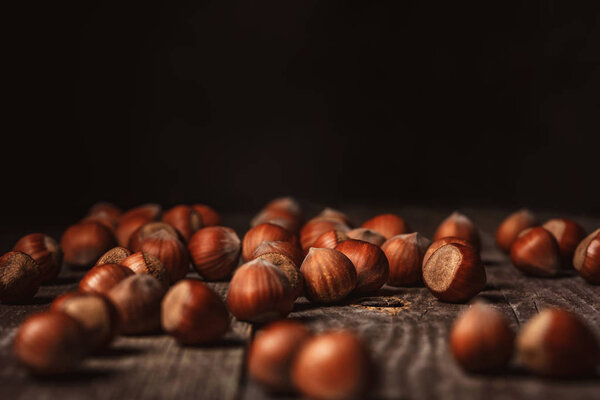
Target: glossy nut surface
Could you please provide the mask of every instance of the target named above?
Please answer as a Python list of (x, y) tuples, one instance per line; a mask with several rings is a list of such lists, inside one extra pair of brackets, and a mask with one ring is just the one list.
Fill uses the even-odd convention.
[(365, 398), (372, 379), (371, 366), (367, 348), (360, 338), (352, 333), (344, 331), (335, 331), (318, 335), (306, 341), (296, 356), (292, 369), (292, 379), (297, 389), (305, 396), (312, 399), (332, 400), (337, 399), (360, 399)]
[(281, 320), (273, 323), (258, 331), (248, 350), (247, 363), (248, 374), (254, 380), (271, 391), (277, 393), (284, 393), (291, 392), (293, 388), (291, 380), (291, 369), (294, 358), (301, 346), (311, 335), (308, 329), (299, 322), (287, 320)]
[(312, 247), (323, 248), (329, 248), (333, 249), (340, 243), (350, 238), (343, 232), (335, 230), (331, 230), (324, 233), (317, 238), (314, 243)]
[(289, 242), (279, 241), (269, 241), (262, 243), (257, 247), (252, 256), (252, 260), (253, 259), (257, 258), (264, 254), (271, 253), (276, 253), (281, 254), (289, 258), (299, 270), (301, 265), (304, 258), (304, 255), (302, 251), (298, 246), (294, 244)]
[(563, 266), (566, 267), (571, 263), (575, 250), (578, 245), (586, 236), (585, 230), (578, 224), (572, 220), (564, 218), (557, 218), (546, 221), (542, 226), (554, 236), (558, 244), (560, 256), (563, 260)]
[(64, 254), (64, 261), (68, 264), (77, 267), (86, 267), (94, 264), (101, 255), (116, 245), (115, 238), (113, 234), (107, 227), (100, 223), (91, 221), (87, 221), (71, 226), (63, 233), (60, 244)]
[(103, 295), (107, 295), (110, 290), (124, 279), (134, 274), (132, 270), (119, 264), (104, 264), (93, 267), (84, 275), (79, 284), (78, 290), (83, 293), (90, 293)]
[(452, 328), (450, 338), (450, 348), (455, 359), (466, 371), (478, 372), (499, 370), (506, 367), (512, 356), (514, 348), (514, 334), (503, 314), (491, 306), (480, 304), (474, 304), (457, 318)]
[(285, 317), (290, 313), (293, 307), (294, 299), (293, 292), (287, 277), (280, 269), (268, 261), (258, 258), (247, 263), (238, 268), (232, 278), (227, 296), (227, 304), (230, 311), (239, 320), (262, 323)]
[(189, 270), (190, 263), (188, 250), (180, 240), (163, 230), (160, 230), (144, 238), (140, 243), (138, 251), (147, 253), (155, 257), (161, 261), (167, 270), (169, 277), (169, 282), (173, 283), (185, 277)]
[(300, 241), (301, 247), (305, 253), (312, 247), (319, 236), (328, 231), (333, 230), (344, 232), (348, 232), (349, 227), (345, 224), (336, 220), (331, 220), (323, 218), (313, 218), (306, 223), (300, 230)]
[(35, 296), (40, 286), (42, 279), (42, 273), (38, 264), (28, 255), (24, 253), (16, 251), (11, 251), (0, 257), (0, 301), (4, 303), (17, 303), (29, 300)]
[(169, 278), (169, 274), (163, 263), (157, 258), (145, 252), (137, 252), (132, 254), (122, 261), (121, 260), (121, 265), (130, 269), (136, 274), (149, 274), (155, 278), (166, 288), (168, 288), (170, 282)]
[(200, 215), (202, 222), (203, 227), (213, 226), (217, 226), (222, 225), (222, 219), (220, 215), (216, 210), (209, 206), (204, 204), (194, 204), (190, 207)]
[(465, 246), (453, 243), (442, 246), (434, 253), (423, 267), (423, 280), (425, 284), (434, 296), (443, 301), (450, 302), (465, 302), (473, 297), (481, 291), (485, 287), (486, 281), (486, 273), (481, 261), (479, 254), (472, 246)]
[(397, 235), (387, 240), (381, 247), (389, 262), (389, 276), (387, 282), (393, 286), (410, 286), (418, 284), (422, 282), (422, 266), (424, 254), (430, 243), (429, 239), (415, 232), (415, 233)]
[(164, 212), (162, 217), (162, 221), (174, 227), (181, 235), (187, 243), (194, 233), (204, 226), (201, 215), (193, 208), (187, 205), (178, 205)]
[(326, 303), (331, 303), (339, 301), (346, 297), (355, 289), (357, 281), (357, 275), (356, 270), (350, 259), (338, 250), (312, 247), (309, 251), (300, 269), (304, 282), (306, 297), (313, 302)]
[(20, 326), (13, 344), (13, 348), (16, 358), (33, 373), (42, 375), (67, 373), (76, 368), (86, 354), (87, 346), (84, 329), (75, 319), (62, 312), (46, 312), (32, 315)]
[(471, 220), (465, 215), (455, 211), (439, 225), (435, 233), (433, 240), (436, 241), (444, 237), (457, 237), (469, 241), (476, 249), (480, 249), (480, 238), (478, 230)]
[(381, 214), (370, 219), (363, 223), (362, 227), (373, 230), (383, 235), (387, 240), (394, 236), (410, 232), (410, 228), (403, 218), (394, 214)]
[(284, 273), (291, 287), (294, 300), (303, 294), (303, 278), (298, 268), (291, 259), (284, 255), (279, 253), (265, 253), (256, 258), (259, 259), (266, 260), (274, 265)]
[(517, 348), (520, 361), (530, 370), (540, 375), (556, 377), (581, 377), (591, 374), (600, 360), (600, 351), (598, 341), (594, 334), (575, 314), (563, 309), (550, 308), (543, 310), (529, 321), (521, 330), (517, 338)]
[(173, 286), (166, 294), (162, 302), (161, 323), (164, 331), (175, 338), (179, 343), (187, 345), (198, 345), (213, 342), (221, 338), (229, 328), (229, 314), (221, 297), (205, 284), (197, 280), (184, 279)]
[(496, 232), (495, 239), (496, 243), (500, 249), (507, 253), (509, 252), (512, 245), (516, 239), (520, 232), (537, 224), (537, 219), (529, 210), (523, 209), (510, 214), (507, 218), (505, 218), (499, 226)]
[(360, 240), (368, 242), (376, 245), (381, 246), (386, 240), (385, 236), (382, 235), (376, 231), (371, 229), (360, 227), (362, 228), (356, 228), (346, 232), (347, 236), (352, 239)]
[(297, 241), (296, 235), (281, 226), (268, 223), (264, 223), (251, 228), (244, 236), (242, 244), (242, 256), (245, 261), (251, 260), (253, 253), (260, 244), (265, 241), (287, 241), (296, 245)]
[(41, 273), (42, 282), (51, 282), (58, 276), (62, 264), (63, 254), (58, 242), (49, 236), (41, 233), (32, 233), (21, 238), (14, 246), (13, 251), (18, 251), (27, 254), (34, 259), (39, 266)]
[(136, 230), (131, 236), (128, 247), (132, 252), (140, 251), (140, 247), (141, 243), (144, 239), (160, 232), (166, 237), (167, 236), (183, 241), (183, 236), (171, 225), (165, 222), (150, 222), (145, 224)]
[(145, 204), (132, 209), (121, 215), (119, 219), (115, 234), (119, 245), (123, 247), (128, 247), (131, 236), (134, 232), (142, 226), (159, 218), (162, 209), (161, 205), (149, 203), (150, 204)]
[(100, 257), (97, 261), (95, 265), (112, 264), (119, 264), (133, 253), (130, 250), (124, 247), (117, 246), (109, 250)]
[(362, 294), (375, 292), (385, 284), (388, 279), (390, 270), (388, 260), (382, 249), (375, 245), (367, 242), (352, 239), (348, 239), (338, 244), (334, 249), (339, 251), (348, 257), (354, 266), (357, 274), (357, 282), (353, 293)]
[(193, 266), (202, 277), (209, 281), (227, 279), (238, 265), (239, 258), (241, 251), (241, 241), (233, 229), (226, 227), (216, 226), (212, 226), (201, 229), (193, 235), (188, 244), (188, 248)]
[(598, 229), (582, 240), (576, 249), (573, 260), (574, 267), (583, 278), (590, 283), (596, 284), (600, 284), (600, 229)]
[(525, 230), (521, 232), (511, 247), (510, 256), (513, 265), (525, 274), (533, 276), (548, 277), (556, 275), (560, 268), (560, 257), (558, 245), (553, 235), (542, 227), (533, 227)]

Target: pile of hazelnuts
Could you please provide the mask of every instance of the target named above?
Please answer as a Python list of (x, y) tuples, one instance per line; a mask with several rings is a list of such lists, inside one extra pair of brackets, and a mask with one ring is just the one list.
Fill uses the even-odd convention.
[[(104, 350), (118, 334), (135, 335), (164, 331), (183, 345), (201, 345), (218, 341), (230, 328), (230, 313), (239, 320), (263, 325), (287, 317), (300, 295), (317, 304), (338, 303), (350, 297), (376, 293), (383, 285), (410, 286), (424, 284), (435, 297), (446, 302), (466, 303), (486, 286), (486, 273), (480, 255), (481, 242), (477, 228), (467, 216), (454, 212), (439, 225), (432, 241), (411, 229), (401, 216), (383, 213), (368, 220), (353, 230), (347, 214), (328, 208), (303, 224), (301, 207), (289, 197), (272, 200), (251, 220), (251, 227), (241, 241), (233, 229), (223, 226), (219, 214), (207, 205), (178, 205), (164, 212), (158, 204), (146, 204), (125, 212), (108, 203), (95, 204), (86, 217), (65, 231), (59, 244), (47, 235), (37, 233), (25, 236), (0, 261), (0, 301), (8, 303), (24, 302), (34, 296), (41, 284), (57, 278), (63, 260), (69, 267), (87, 269), (76, 292), (57, 297), (48, 311), (32, 316), (21, 325), (13, 345), (18, 359), (35, 374), (71, 372), (86, 355)], [(297, 322), (281, 321), (263, 328), (249, 349), (248, 368), (251, 377), (273, 391), (297, 390), (311, 398), (346, 398), (360, 396), (372, 381), (369, 354), (363, 341), (351, 331), (336, 331), (314, 334)], [(569, 220), (551, 220), (539, 228), (528, 211), (513, 214), (498, 228), (497, 241), (502, 250), (510, 250), (512, 263), (526, 274), (552, 277), (570, 260), (582, 276), (591, 283), (599, 283), (600, 229), (586, 238), (580, 226)], [(469, 370), (482, 370), (491, 353), (505, 354), (506, 341), (490, 350), (489, 324), (469, 322), (475, 312), (491, 313), (477, 305), (457, 322), (457, 327), (467, 325), (476, 345), (460, 347), (464, 340), (452, 338), (452, 347), (458, 361)], [(186, 278), (191, 265), (204, 281), (230, 281), (226, 301), (201, 280)], [(478, 356), (481, 351), (485, 355), (471, 367), (465, 359)]]

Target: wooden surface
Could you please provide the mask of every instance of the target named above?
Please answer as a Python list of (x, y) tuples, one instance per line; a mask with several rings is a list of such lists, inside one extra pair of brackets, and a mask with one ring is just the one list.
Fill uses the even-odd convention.
[[(302, 297), (289, 317), (304, 322), (316, 331), (337, 328), (353, 329), (365, 339), (372, 350), (379, 378), (372, 397), (383, 399), (525, 399), (600, 399), (600, 371), (595, 377), (578, 380), (551, 380), (534, 377), (515, 366), (503, 374), (487, 375), (466, 374), (452, 361), (447, 344), (448, 331), (456, 315), (468, 306), (438, 302), (425, 288), (394, 288), (385, 286), (377, 296), (360, 299), (351, 299), (342, 304), (324, 307), (311, 305)], [(210, 347), (181, 348), (168, 336), (120, 337), (104, 355), (88, 358), (79, 372), (60, 379), (34, 379), (15, 363), (11, 353), (11, 346), (18, 324), (29, 314), (46, 309), (56, 295), (75, 288), (81, 273), (63, 269), (58, 282), (42, 288), (32, 303), (27, 305), (0, 305), (0, 399), (73, 399), (78, 398), (119, 399), (266, 399), (270, 396), (246, 377), (244, 371), (245, 345), (253, 333), (251, 325), (234, 321), (231, 331), (223, 341)], [(487, 288), (476, 298), (485, 299), (503, 312), (516, 329), (544, 307), (559, 306), (576, 312), (584, 317), (600, 338), (600, 287), (587, 284), (580, 278), (570, 273), (555, 279), (526, 278), (510, 265), (508, 258), (493, 246), (493, 231), (506, 212), (497, 210), (461, 210), (474, 219), (481, 231), (483, 240), (483, 257), (488, 276)], [(431, 237), (437, 224), (453, 210), (406, 209), (346, 207), (345, 211), (358, 223), (379, 212), (394, 211), (405, 217), (413, 228)], [(236, 229), (240, 235), (244, 233), (251, 215), (225, 215), (225, 222)], [(600, 219), (574, 216), (589, 231), (600, 227)], [(18, 236), (5, 232), (2, 236), (3, 250), (7, 251)], [(224, 295), (227, 289), (227, 283), (210, 284)], [(541, 214), (544, 219), (553, 215)]]

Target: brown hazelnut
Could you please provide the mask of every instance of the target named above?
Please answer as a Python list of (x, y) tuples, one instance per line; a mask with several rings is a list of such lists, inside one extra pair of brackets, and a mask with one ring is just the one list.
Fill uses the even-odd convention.
[(410, 228), (403, 218), (394, 214), (381, 214), (370, 219), (363, 223), (362, 227), (376, 231), (388, 239), (400, 234), (404, 234), (410, 232)]
[(374, 230), (366, 228), (356, 228), (346, 232), (347, 236), (352, 239), (360, 240), (368, 242), (378, 246), (381, 246), (386, 240), (385, 236), (382, 235)]
[(62, 251), (57, 241), (47, 235), (40, 233), (32, 233), (21, 238), (14, 246), (13, 251), (17, 251), (25, 253), (32, 257), (37, 263), (41, 271), (42, 282), (49, 282), (55, 280), (59, 273), (62, 263)]
[(136, 274), (149, 274), (158, 280), (167, 289), (170, 283), (169, 276), (167, 269), (159, 259), (145, 252), (137, 252), (132, 254), (121, 262), (121, 265), (130, 269)]
[(30, 256), (24, 253), (15, 251), (11, 251), (0, 257), (0, 300), (4, 303), (16, 303), (26, 301), (34, 297), (40, 286), (42, 278), (40, 266)]
[(284, 320), (275, 322), (260, 330), (251, 344), (248, 351), (247, 364), (248, 373), (251, 378), (273, 392), (278, 393), (287, 393), (292, 391), (293, 387), (291, 380), (291, 369), (294, 358), (301, 346), (311, 335), (310, 331), (299, 322)]
[(350, 259), (338, 250), (312, 247), (309, 251), (300, 269), (304, 282), (306, 297), (313, 302), (328, 303), (336, 302), (343, 299), (355, 289), (357, 281), (357, 275), (356, 270)]
[(585, 280), (593, 284), (600, 284), (600, 229), (598, 229), (581, 241), (576, 249), (573, 260), (574, 267)]
[(430, 256), (438, 249), (444, 245), (452, 243), (456, 243), (465, 246), (473, 246), (471, 243), (463, 239), (458, 238), (454, 237), (444, 237), (431, 243), (427, 249), (423, 258), (423, 266), (427, 262)]
[(294, 384), (301, 393), (308, 398), (328, 400), (343, 399), (358, 399), (366, 397), (371, 383), (371, 364), (368, 351), (362, 340), (352, 333), (344, 331), (336, 331), (318, 335), (306, 340), (296, 356), (292, 368), (292, 379)]
[(183, 242), (183, 236), (171, 225), (167, 223), (163, 222), (151, 222), (144, 225), (139, 228), (131, 235), (128, 247), (132, 252), (140, 251), (140, 245), (143, 240), (148, 237), (160, 231), (161, 231), (165, 234), (177, 239)]
[(20, 326), (13, 345), (14, 352), (18, 360), (33, 373), (42, 375), (67, 373), (76, 368), (86, 355), (87, 347), (84, 330), (80, 323), (70, 316), (62, 312), (43, 312), (30, 317)]
[(301, 265), (304, 258), (304, 254), (298, 246), (292, 243), (283, 241), (267, 241), (262, 243), (257, 247), (252, 256), (252, 260), (253, 259), (257, 258), (263, 254), (270, 253), (276, 253), (281, 254), (289, 258), (299, 270)]
[(125, 247), (129, 245), (131, 235), (142, 226), (158, 219), (162, 210), (161, 206), (157, 204), (145, 204), (132, 209), (123, 214), (119, 219), (117, 228), (115, 234), (119, 245)]
[(268, 223), (264, 223), (256, 226), (250, 229), (243, 238), (242, 247), (242, 256), (245, 262), (252, 258), (252, 254), (261, 243), (265, 241), (287, 241), (296, 245), (297, 241), (296, 236), (291, 232), (285, 229), (280, 226)]
[(508, 254), (512, 245), (520, 232), (526, 229), (537, 225), (537, 219), (529, 210), (523, 209), (509, 215), (499, 226), (496, 232), (495, 240), (499, 248)]
[(185, 277), (189, 270), (189, 257), (187, 249), (180, 240), (163, 230), (160, 230), (142, 240), (138, 251), (145, 252), (159, 259), (164, 265), (168, 272), (170, 283), (173, 283)]
[(339, 251), (348, 257), (354, 266), (357, 274), (357, 283), (353, 293), (362, 294), (375, 292), (385, 284), (390, 273), (388, 261), (382, 249), (375, 245), (367, 242), (352, 239), (348, 239), (338, 244), (334, 249)]
[(287, 212), (293, 216), (297, 219), (301, 219), (302, 212), (300, 204), (292, 197), (281, 197), (273, 200), (266, 205), (264, 209), (274, 210), (275, 209), (283, 210)]
[(478, 251), (480, 248), (480, 237), (477, 229), (470, 219), (466, 216), (455, 211), (439, 225), (435, 233), (433, 240), (436, 241), (444, 237), (457, 237), (469, 241)]
[(337, 221), (349, 227), (353, 226), (350, 219), (346, 214), (340, 211), (327, 207), (320, 212), (317, 216), (317, 218), (321, 218), (334, 221)]
[(229, 327), (229, 314), (221, 297), (205, 284), (197, 280), (184, 279), (173, 286), (167, 293), (162, 302), (161, 320), (163, 329), (180, 343), (186, 345), (198, 345), (213, 342), (223, 336)]
[(491, 306), (480, 304), (474, 304), (457, 318), (452, 328), (450, 336), (450, 345), (452, 353), (455, 359), (465, 370), (473, 372), (481, 372), (499, 370), (506, 367), (512, 356), (514, 348), (514, 334), (503, 314)]
[(387, 240), (381, 247), (389, 262), (389, 277), (387, 283), (393, 286), (409, 286), (416, 285), (422, 282), (422, 265), (424, 255), (430, 243), (430, 240), (415, 232), (416, 233), (397, 235)]
[(331, 220), (317, 217), (310, 220), (304, 225), (300, 231), (300, 242), (302, 250), (306, 253), (312, 247), (319, 236), (328, 231), (333, 230), (340, 231), (346, 233), (350, 228), (345, 224), (335, 220)]
[(257, 258), (265, 260), (271, 263), (281, 270), (285, 275), (291, 287), (293, 294), (293, 298), (295, 299), (302, 295), (303, 289), (303, 279), (298, 267), (293, 262), (291, 259), (284, 255), (279, 253), (264, 253)]
[(549, 220), (541, 226), (554, 236), (558, 244), (560, 256), (563, 262), (562, 265), (566, 267), (571, 264), (575, 250), (578, 245), (586, 236), (585, 230), (578, 224), (570, 219), (560, 218)]
[(131, 335), (138, 334), (152, 333), (158, 331), (160, 327), (161, 311), (161, 302), (165, 292), (165, 288), (157, 279), (150, 275), (146, 274), (137, 274), (128, 277), (120, 282), (109, 291), (108, 296), (117, 309), (122, 333)]
[(423, 280), (425, 284), (435, 297), (443, 301), (452, 302), (465, 302), (480, 292), (485, 287), (486, 281), (486, 273), (481, 261), (478, 251), (471, 246), (465, 246), (455, 243), (450, 243), (441, 247), (433, 253), (427, 262), (423, 267)]
[(115, 306), (107, 299), (103, 296), (93, 294), (79, 293), (69, 293), (60, 296), (51, 304), (50, 311), (55, 311), (64, 312), (79, 322), (84, 329), (89, 351), (93, 352), (97, 352), (106, 348), (118, 332), (118, 316)]
[(188, 244), (188, 248), (192, 263), (197, 272), (205, 279), (210, 281), (227, 279), (237, 266), (241, 250), (241, 242), (235, 231), (231, 228), (219, 226), (212, 226), (201, 229), (193, 235)]
[(61, 240), (61, 245), (64, 255), (64, 259), (67, 264), (76, 267), (86, 267), (94, 264), (99, 257), (108, 250), (116, 245), (115, 238), (112, 232), (105, 226), (100, 223), (92, 221), (85, 221), (69, 227), (63, 234)]
[(203, 223), (201, 215), (194, 209), (190, 206), (184, 205), (178, 205), (164, 212), (162, 217), (162, 221), (174, 227), (181, 235), (186, 242), (188, 241), (197, 230), (203, 227)]
[(258, 258), (247, 263), (238, 268), (232, 278), (227, 296), (227, 304), (230, 311), (237, 319), (252, 322), (262, 323), (285, 317), (290, 313), (293, 307), (294, 299), (291, 287), (285, 273), (268, 261)]
[(126, 278), (134, 274), (133, 270), (118, 264), (103, 264), (94, 267), (87, 272), (80, 281), (78, 291), (84, 293), (89, 293), (105, 295), (116, 285)]
[(121, 262), (132, 254), (130, 250), (126, 248), (118, 246), (113, 248), (109, 250), (105, 253), (97, 260), (96, 265), (111, 264), (120, 264)]
[(202, 223), (202, 226), (206, 227), (211, 226), (217, 226), (222, 225), (222, 219), (218, 212), (211, 207), (207, 205), (201, 204), (195, 204), (190, 207), (200, 215)]
[(543, 310), (529, 321), (521, 330), (517, 338), (517, 347), (519, 359), (528, 369), (540, 375), (555, 377), (579, 377), (583, 375), (593, 373), (594, 368), (600, 361), (600, 350), (598, 341), (591, 330), (583, 323), (579, 317), (568, 311), (554, 308)]
[(319, 236), (312, 246), (312, 247), (323, 248), (329, 248), (333, 249), (340, 243), (350, 238), (343, 232), (334, 230), (331, 230), (326, 232)]
[(522, 272), (528, 275), (546, 277), (554, 276), (558, 273), (560, 266), (560, 258), (558, 245), (553, 235), (542, 227), (529, 228), (521, 232), (511, 247), (510, 257), (513, 264), (516, 267)]
[(251, 220), (251, 228), (264, 223), (269, 223), (280, 226), (292, 232), (296, 232), (299, 228), (300, 224), (300, 220), (296, 217), (285, 210), (281, 209), (264, 209), (257, 215)]
[(108, 218), (116, 221), (120, 218), (123, 213), (121, 209), (113, 204), (106, 202), (100, 202), (93, 205), (88, 212), (87, 217), (97, 217)]

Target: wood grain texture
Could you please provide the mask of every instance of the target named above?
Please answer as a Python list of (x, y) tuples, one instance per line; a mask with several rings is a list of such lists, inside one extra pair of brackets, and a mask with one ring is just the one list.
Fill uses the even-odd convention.
[[(374, 392), (374, 398), (387, 399), (473, 399), (477, 398), (496, 399), (562, 399), (566, 398), (595, 399), (600, 392), (600, 376), (583, 380), (557, 381), (537, 378), (515, 367), (503, 374), (477, 375), (464, 373), (452, 359), (447, 346), (448, 333), (453, 321), (466, 305), (442, 303), (436, 299), (423, 287), (397, 288), (385, 286), (377, 295), (328, 306), (315, 306), (302, 297), (289, 317), (303, 322), (316, 331), (338, 328), (353, 329), (365, 339), (372, 351), (378, 370), (379, 381)], [(44, 310), (56, 295), (75, 288), (81, 272), (63, 270), (57, 284), (43, 287), (31, 304), (19, 306), (0, 305), (0, 399), (90, 398), (99, 399), (124, 398), (151, 399), (165, 398), (182, 399), (269, 399), (269, 394), (246, 378), (244, 371), (245, 344), (252, 334), (252, 325), (233, 321), (232, 330), (222, 342), (210, 347), (182, 348), (166, 335), (119, 338), (106, 354), (88, 359), (79, 372), (59, 380), (41, 380), (32, 378), (15, 362), (10, 351), (17, 325), (30, 313)], [(557, 279), (527, 278), (511, 266), (508, 257), (496, 249), (493, 243), (494, 229), (510, 211), (460, 209), (481, 229), (483, 245), (482, 255), (488, 276), (487, 288), (477, 297), (491, 303), (506, 315), (515, 330), (544, 307), (560, 306), (582, 315), (600, 338), (600, 287), (590, 285), (577, 276), (567, 273)], [(407, 220), (413, 228), (430, 238), (438, 224), (453, 210), (431, 210), (422, 208), (380, 209), (348, 206), (342, 208), (357, 224), (381, 212), (396, 212)], [(247, 228), (251, 215), (225, 215), (225, 223), (235, 228), (240, 236)], [(589, 232), (600, 226), (600, 219), (572, 217)], [(223, 296), (227, 289), (227, 283), (212, 284)], [(13, 243), (3, 243), (5, 250)], [(553, 215), (541, 215), (542, 219)]]

